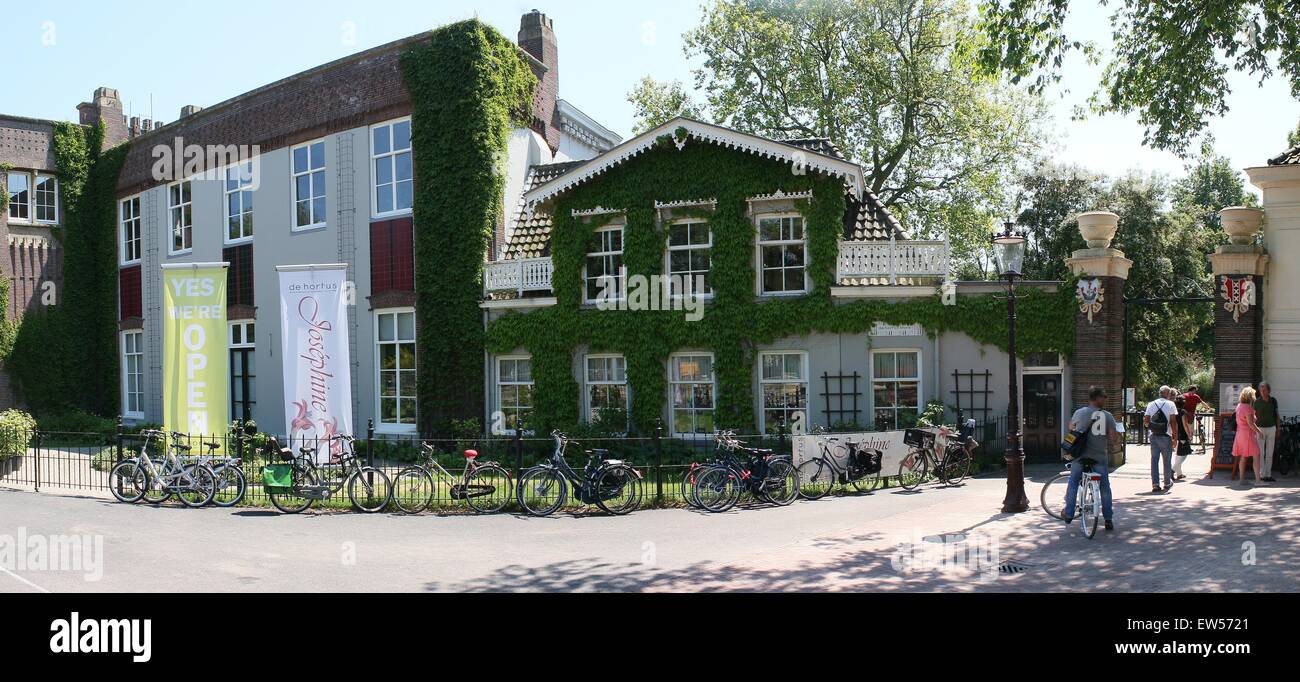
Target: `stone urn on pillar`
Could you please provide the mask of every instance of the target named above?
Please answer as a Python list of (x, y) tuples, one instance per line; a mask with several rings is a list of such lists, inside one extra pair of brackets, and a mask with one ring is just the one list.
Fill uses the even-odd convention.
[(1079, 215), (1077, 219), (1080, 232), (1087, 243), (1090, 250), (1104, 250), (1110, 247), (1118, 228), (1118, 215), (1108, 212), (1090, 212)]
[(1232, 207), (1223, 209), (1220, 213), (1221, 222), (1225, 233), (1229, 236), (1230, 245), (1238, 246), (1254, 246), (1262, 224), (1264, 214), (1262, 210), (1244, 207)]

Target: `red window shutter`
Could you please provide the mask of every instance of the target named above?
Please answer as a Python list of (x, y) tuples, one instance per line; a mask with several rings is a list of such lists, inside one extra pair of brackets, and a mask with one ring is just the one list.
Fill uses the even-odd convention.
[(120, 315), (122, 320), (142, 317), (141, 266), (133, 266), (120, 269), (119, 278)]
[(371, 275), (372, 279), (371, 286), (372, 295), (390, 291), (414, 291), (413, 223), (410, 217), (372, 223), (370, 229)]

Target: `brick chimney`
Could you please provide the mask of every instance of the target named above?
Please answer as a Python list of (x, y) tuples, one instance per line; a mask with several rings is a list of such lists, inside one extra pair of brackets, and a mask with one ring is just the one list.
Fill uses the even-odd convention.
[(552, 20), (538, 10), (533, 10), (522, 17), (518, 40), (519, 46), (543, 64), (541, 68), (534, 65), (534, 72), (539, 80), (534, 105), (534, 120), (532, 128), (545, 138), (552, 152), (558, 150), (560, 142), (560, 127), (557, 103), (559, 92), (559, 73), (558, 46)]
[(112, 88), (100, 87), (95, 90), (92, 101), (77, 105), (81, 125), (97, 125), (102, 122), (105, 126), (104, 148), (110, 148), (128, 140), (129, 130), (118, 91)]

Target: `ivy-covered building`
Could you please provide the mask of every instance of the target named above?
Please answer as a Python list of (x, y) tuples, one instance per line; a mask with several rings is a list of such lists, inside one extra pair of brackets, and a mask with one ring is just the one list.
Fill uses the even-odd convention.
[[(347, 263), (357, 298), (349, 322), (354, 423), (362, 430), (371, 418), (380, 434), (430, 434), (461, 413), (446, 399), (469, 396), (471, 417), (478, 412), (482, 344), (478, 293), (482, 262), (505, 244), (505, 191), (517, 196), (530, 165), (591, 158), (617, 144), (621, 138), (559, 97), (558, 43), (552, 20), (537, 10), (524, 15), (516, 42), (477, 21), (463, 22), (370, 49), (300, 73), (206, 108), (186, 106), (178, 120), (145, 133), (131, 144), (117, 182), (118, 347), (120, 351), (122, 415), (135, 422), (162, 421), (162, 265), (227, 261), (231, 415), (254, 418), (266, 432), (285, 432), (276, 266)], [(156, 179), (157, 149), (183, 145), (257, 148), (256, 167), (242, 160), (198, 176)], [(441, 318), (468, 309), (470, 323), (458, 326)], [(474, 359), (463, 377), (458, 352)]]
[[(772, 140), (681, 117), (586, 161), (535, 165), (529, 171), (501, 258), (487, 265), (483, 306), (488, 328), (484, 419), (503, 431), (535, 431), (593, 421), (613, 431), (649, 432), (661, 423), (668, 433), (685, 437), (724, 428), (766, 433), (804, 418), (806, 425), (887, 431), (911, 425), (932, 400), (963, 409), (964, 415), (991, 422), (1007, 412), (1006, 312), (996, 282), (950, 282), (949, 245), (942, 241), (915, 241), (866, 186), (863, 169), (825, 140)], [(1068, 398), (1074, 307), (1051, 283), (1025, 283), (1020, 348), (1029, 367), (1023, 383), (1028, 449), (1055, 447)]]

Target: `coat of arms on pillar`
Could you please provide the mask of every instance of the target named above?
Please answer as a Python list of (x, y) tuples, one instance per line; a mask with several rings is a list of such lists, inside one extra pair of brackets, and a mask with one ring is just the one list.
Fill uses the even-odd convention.
[(1256, 286), (1252, 276), (1237, 278), (1222, 276), (1221, 281), (1221, 289), (1225, 302), (1225, 309), (1233, 315), (1234, 322), (1240, 322), (1240, 317), (1256, 304)]
[(1094, 316), (1102, 311), (1105, 298), (1103, 283), (1100, 279), (1087, 279), (1078, 281), (1077, 298), (1080, 304), (1080, 312), (1087, 315), (1089, 323), (1093, 324)]

